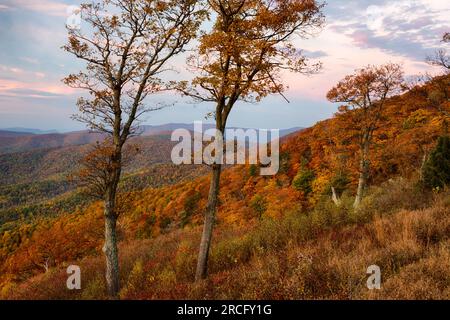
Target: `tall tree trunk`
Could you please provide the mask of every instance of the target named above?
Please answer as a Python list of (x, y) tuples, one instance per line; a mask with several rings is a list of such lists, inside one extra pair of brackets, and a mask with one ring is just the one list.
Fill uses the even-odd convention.
[(119, 291), (119, 269), (118, 252), (117, 243), (116, 224), (117, 218), (115, 210), (115, 199), (107, 199), (105, 202), (105, 243), (103, 249), (105, 254), (106, 262), (106, 277), (107, 291), (110, 298), (117, 299)]
[(219, 189), (221, 170), (221, 164), (213, 164), (212, 169), (212, 174), (211, 178), (209, 194), (208, 198), (208, 202), (205, 214), (203, 231), (200, 246), (199, 253), (195, 278), (196, 281), (206, 278), (207, 274), (207, 270), (209, 253), (216, 213), (217, 204), (218, 200)]
[(105, 243), (103, 249), (106, 261), (106, 280), (108, 296), (112, 299), (118, 299), (119, 297), (120, 284), (119, 277), (119, 265), (117, 241), (116, 225), (118, 216), (117, 209), (116, 195), (121, 173), (121, 146), (117, 146), (113, 155), (111, 156), (112, 168), (110, 185), (107, 187), (105, 195), (105, 205), (104, 209), (105, 221)]
[(358, 208), (361, 202), (367, 185), (367, 181), (369, 172), (369, 163), (368, 159), (369, 145), (370, 142), (368, 134), (365, 134), (363, 140), (361, 148), (361, 156), (359, 169), (360, 173), (358, 183), (357, 193), (355, 199), (353, 206), (354, 208)]

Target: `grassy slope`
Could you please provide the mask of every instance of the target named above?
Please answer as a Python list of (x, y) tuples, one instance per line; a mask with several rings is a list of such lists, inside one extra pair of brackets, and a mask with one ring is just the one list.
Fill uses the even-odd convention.
[[(405, 181), (377, 187), (365, 201), (364, 209), (357, 213), (350, 209), (351, 199), (346, 199), (346, 206), (337, 209), (327, 200), (322, 199), (330, 180), (340, 167), (335, 155), (339, 151), (346, 153), (346, 165), (355, 183), (357, 158), (346, 138), (339, 135), (339, 123), (334, 117), (289, 138), (282, 147), (282, 171), (275, 177), (250, 176), (248, 167), (238, 166), (224, 172), (218, 214), (219, 222), (211, 259), (211, 278), (198, 286), (191, 283), (199, 238), (202, 209), (206, 203), (208, 179), (201, 178), (171, 186), (126, 194), (118, 227), (121, 241), (123, 298), (165, 298), (182, 297), (205, 298), (336, 298), (366, 297), (365, 284), (367, 263), (381, 265), (386, 286), (407, 277), (404, 272), (418, 263), (421, 269), (413, 276), (426, 279), (415, 290), (429, 286), (430, 291), (444, 298), (449, 279), (439, 272), (440, 265), (446, 267), (449, 199), (445, 192), (436, 203), (432, 195), (417, 190)], [(103, 298), (103, 258), (100, 252), (102, 241), (102, 212), (99, 202), (89, 207), (40, 224), (31, 235), (26, 227), (22, 233), (5, 236), (0, 240), (2, 247), (0, 287), (4, 297), (89, 298)], [(373, 152), (371, 184), (378, 185), (397, 176), (412, 177), (420, 166), (424, 151), (433, 147), (435, 139), (441, 132), (443, 116), (427, 100), (428, 87), (393, 99), (388, 107), (388, 115), (379, 132)], [(292, 188), (292, 181), (304, 157), (309, 157), (308, 167), (315, 172), (312, 195), (308, 197)], [(68, 292), (65, 288), (66, 275), (63, 268), (71, 261), (82, 266), (84, 283), (82, 292)], [(261, 223), (252, 203), (256, 195), (263, 197), (265, 210)], [(52, 269), (43, 275), (43, 262), (48, 260)], [(415, 291), (404, 288), (399, 296), (413, 295)], [(433, 262), (435, 270), (429, 277), (428, 269)], [(394, 295), (393, 291), (381, 293), (388, 297)]]
[[(174, 298), (215, 299), (375, 299), (379, 298), (424, 299), (446, 299), (450, 298), (450, 199), (450, 192), (444, 192), (438, 195), (421, 193), (407, 181), (398, 180), (378, 188), (374, 188), (358, 213), (350, 209), (351, 198), (346, 199), (343, 208), (334, 208), (325, 201), (324, 206), (307, 213), (291, 212), (281, 219), (266, 219), (242, 228), (234, 228), (219, 223), (214, 240), (210, 269), (210, 279), (197, 284), (192, 282), (200, 228), (196, 227), (177, 231), (148, 240), (134, 240), (121, 243), (122, 299), (170, 299)], [(3, 298), (23, 299), (104, 298), (103, 257), (89, 257), (80, 261), (84, 286), (81, 291), (71, 292), (65, 288), (66, 275), (64, 265), (32, 278), (20, 285), (3, 288)], [(380, 266), (382, 273), (382, 290), (371, 291), (366, 288), (366, 268), (373, 264)]]

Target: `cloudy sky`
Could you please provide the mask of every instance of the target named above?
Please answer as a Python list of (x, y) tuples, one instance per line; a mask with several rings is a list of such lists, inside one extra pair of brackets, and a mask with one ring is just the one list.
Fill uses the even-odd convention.
[[(269, 128), (284, 128), (296, 126), (309, 126), (332, 115), (336, 107), (325, 100), (325, 94), (338, 80), (355, 69), (368, 64), (380, 64), (388, 61), (402, 63), (407, 74), (412, 75), (437, 71), (423, 62), (425, 57), (444, 45), (440, 41), (443, 33), (450, 30), (450, 2), (446, 0), (329, 0), (325, 10), (326, 26), (319, 35), (312, 39), (296, 41), (296, 45), (311, 58), (321, 60), (324, 66), (320, 74), (308, 77), (288, 73), (284, 77), (289, 89), (286, 95), (290, 103), (279, 96), (270, 97), (258, 104), (238, 104), (230, 117), (229, 126)], [(81, 93), (66, 87), (60, 82), (63, 77), (82, 68), (82, 64), (60, 49), (66, 39), (65, 23), (69, 6), (78, 5), (81, 1), (35, 0), (0, 0), (0, 128), (23, 127), (65, 131), (82, 129), (83, 125), (71, 120), (69, 116), (77, 111), (75, 101)], [(211, 105), (194, 105), (183, 99), (156, 95), (148, 103), (154, 103), (169, 100), (177, 103), (172, 107), (149, 114), (146, 120), (147, 124), (161, 124), (171, 122), (190, 122), (203, 119)], [(181, 73), (175, 73), (166, 77), (176, 79), (184, 74), (183, 58), (179, 57), (172, 65)]]

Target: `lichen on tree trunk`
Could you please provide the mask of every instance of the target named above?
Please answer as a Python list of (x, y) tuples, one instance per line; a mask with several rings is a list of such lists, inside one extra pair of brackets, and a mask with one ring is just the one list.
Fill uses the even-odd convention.
[[(117, 241), (116, 222), (117, 224), (116, 201), (116, 191), (117, 187), (111, 186), (111, 188), (107, 194), (104, 205), (105, 231), (105, 241), (103, 249), (106, 261), (106, 274), (105, 276), (108, 296), (113, 299), (118, 299), (120, 286), (119, 279), (119, 265)], [(120, 176), (120, 172), (119, 174), (116, 176)]]

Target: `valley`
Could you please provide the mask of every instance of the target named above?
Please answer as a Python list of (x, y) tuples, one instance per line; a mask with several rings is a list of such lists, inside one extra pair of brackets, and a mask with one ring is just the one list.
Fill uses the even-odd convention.
[[(403, 268), (444, 257), (448, 234), (447, 216), (450, 212), (447, 192), (438, 195), (418, 189), (415, 183), (419, 173), (424, 150), (431, 150), (442, 129), (443, 116), (439, 110), (428, 106), (426, 92), (434, 87), (429, 84), (389, 100), (385, 125), (379, 131), (372, 164), (370, 193), (364, 201), (362, 210), (353, 211), (350, 196), (356, 185), (357, 163), (353, 145), (345, 142), (348, 138), (340, 135), (339, 115), (284, 138), (280, 151), (280, 171), (273, 177), (259, 176), (251, 165), (237, 165), (224, 170), (211, 268), (212, 277), (206, 282), (192, 283), (195, 254), (209, 184), (208, 167), (189, 165), (174, 166), (168, 162), (171, 145), (167, 135), (134, 138), (143, 152), (129, 163), (120, 186), (120, 209), (119, 229), (122, 267), (124, 288), (121, 292), (122, 298), (197, 298), (205, 295), (213, 299), (368, 298), (362, 287), (351, 293), (344, 287), (338, 289), (324, 278), (307, 278), (304, 269), (295, 290), (289, 286), (281, 272), (297, 277), (296, 268), (310, 268), (307, 274), (311, 277), (318, 272), (330, 277), (352, 277), (353, 281), (364, 275), (349, 265), (364, 245), (379, 246), (388, 229), (378, 230), (380, 224), (390, 223), (401, 235), (407, 223), (419, 223), (416, 236), (396, 249), (400, 265), (394, 265), (387, 250), (377, 259), (375, 251), (357, 264), (376, 262), (389, 270), (385, 282), (403, 286)], [(102, 225), (102, 204), (94, 199), (87, 201), (82, 192), (63, 178), (76, 166), (77, 160), (88, 146), (84, 145), (4, 154), (0, 156), (3, 176), (1, 241), (2, 292), (13, 298), (104, 298), (102, 279), (96, 276), (101, 265)], [(58, 282), (67, 263), (81, 264), (86, 286), (80, 293), (65, 293)], [(343, 206), (333, 208), (329, 186), (339, 175), (340, 162), (335, 156), (337, 148), (345, 157), (347, 182), (338, 188)], [(380, 297), (429, 297), (417, 291), (386, 291), (380, 292)], [(307, 190), (294, 182), (306, 168), (315, 174)], [(334, 259), (325, 252), (319, 253), (323, 248), (343, 253), (335, 262), (317, 262), (319, 258)], [(325, 264), (338, 263), (342, 274), (333, 276), (324, 269), (316, 270)], [(282, 289), (249, 291), (260, 283), (275, 282)], [(237, 273), (241, 286), (230, 280)], [(447, 291), (432, 296), (443, 299)], [(28, 169), (23, 176), (14, 174)], [(277, 280), (267, 280), (271, 273)], [(444, 221), (428, 220), (433, 216)], [(311, 258), (315, 265), (308, 265)]]

